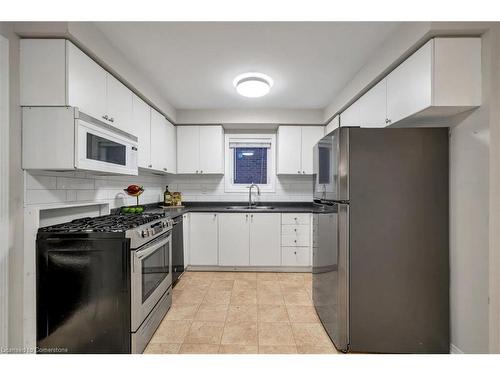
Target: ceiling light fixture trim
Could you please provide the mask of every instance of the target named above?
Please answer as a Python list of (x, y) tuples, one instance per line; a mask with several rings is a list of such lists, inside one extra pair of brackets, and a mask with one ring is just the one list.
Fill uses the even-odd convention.
[(270, 90), (274, 83), (272, 78), (262, 73), (254, 72), (239, 74), (233, 81), (233, 85), (235, 86), (236, 90), (240, 95), (251, 98), (255, 98), (264, 96), (268, 94)]

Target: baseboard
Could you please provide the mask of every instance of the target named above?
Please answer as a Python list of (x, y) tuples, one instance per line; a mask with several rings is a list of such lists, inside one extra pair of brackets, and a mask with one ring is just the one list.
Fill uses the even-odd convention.
[(466, 354), (463, 351), (456, 346), (454, 344), (450, 343), (450, 354)]
[(265, 267), (243, 266), (238, 267), (224, 266), (187, 266), (186, 269), (188, 271), (209, 271), (244, 272), (308, 272), (312, 272), (312, 267), (285, 267), (281, 266), (273, 267)]

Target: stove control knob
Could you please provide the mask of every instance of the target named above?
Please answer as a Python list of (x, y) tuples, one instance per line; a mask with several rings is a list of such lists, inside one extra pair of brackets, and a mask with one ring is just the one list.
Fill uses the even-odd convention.
[(149, 232), (146, 230), (142, 230), (141, 232), (141, 236), (144, 238), (149, 236)]

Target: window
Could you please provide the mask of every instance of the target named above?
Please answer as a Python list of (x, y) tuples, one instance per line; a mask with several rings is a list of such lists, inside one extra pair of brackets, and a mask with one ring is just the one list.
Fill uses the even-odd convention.
[(274, 164), (274, 156), (275, 134), (226, 134), (226, 175), (225, 192), (239, 192), (248, 191), (249, 185), (253, 183), (259, 185), (261, 191), (265, 191), (270, 192), (274, 191), (274, 177), (275, 173)]

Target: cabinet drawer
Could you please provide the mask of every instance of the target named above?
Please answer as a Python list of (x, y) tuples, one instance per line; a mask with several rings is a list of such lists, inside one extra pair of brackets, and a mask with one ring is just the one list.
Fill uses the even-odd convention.
[(309, 235), (305, 236), (300, 236), (292, 235), (288, 236), (282, 235), (282, 239), (281, 244), (283, 246), (300, 246), (309, 247), (310, 245), (310, 239)]
[(309, 225), (310, 223), (310, 214), (308, 213), (286, 213), (282, 214), (282, 224), (287, 225), (292, 224), (305, 225)]
[(305, 236), (309, 237), (310, 231), (310, 226), (308, 225), (282, 225), (282, 236), (292, 236), (305, 237)]
[(282, 247), (282, 266), (311, 266), (311, 255), (309, 247)]

